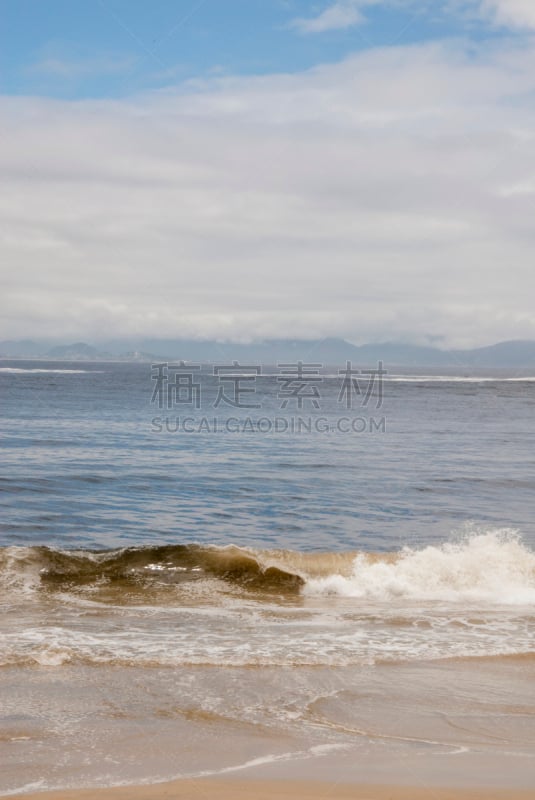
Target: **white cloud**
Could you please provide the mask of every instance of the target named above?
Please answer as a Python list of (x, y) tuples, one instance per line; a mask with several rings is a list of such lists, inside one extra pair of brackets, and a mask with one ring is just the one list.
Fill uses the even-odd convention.
[(535, 0), (430, 0), (379, 0), (337, 0), (315, 16), (306, 18), (302, 17), (293, 20), (289, 25), (302, 34), (321, 33), (332, 30), (346, 29), (367, 22), (363, 10), (371, 6), (380, 5), (393, 8), (409, 7), (413, 12), (417, 10), (421, 13), (454, 15), (467, 10), (471, 13), (475, 13), (479, 18), (498, 26), (515, 30), (535, 30)]
[(399, 338), (423, 341), (432, 336), (445, 344), (464, 346), (508, 338), (535, 338), (533, 194), (517, 189), (535, 182), (535, 52), (503, 42), (476, 50), (455, 42), (369, 50), (342, 62), (291, 75), (213, 79), (125, 100), (69, 102), (27, 98), (0, 98), (1, 148), (0, 259), (5, 273), (0, 301), (0, 338), (44, 335), (92, 339), (133, 334), (234, 338), (342, 335), (356, 341)]
[(499, 27), (522, 31), (535, 30), (535, 0), (337, 0), (315, 16), (295, 18), (290, 22), (290, 26), (303, 34), (314, 34), (334, 30), (345, 29), (366, 23), (366, 17), (363, 11), (369, 6), (381, 6), (392, 9), (400, 9), (404, 7), (415, 13), (446, 17), (453, 15), (461, 18), (468, 12), (470, 16)]
[(535, 30), (535, 0), (480, 0), (482, 12), (499, 24), (508, 27), (514, 28)]
[(360, 9), (364, 7), (374, 5), (382, 0), (340, 0), (331, 4), (315, 17), (307, 18), (298, 18), (293, 20), (289, 25), (301, 33), (308, 34), (321, 33), (332, 30), (345, 29), (362, 23), (366, 20)]

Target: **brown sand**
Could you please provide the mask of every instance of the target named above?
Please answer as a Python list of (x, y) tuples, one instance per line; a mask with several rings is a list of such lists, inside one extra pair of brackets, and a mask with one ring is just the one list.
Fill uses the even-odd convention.
[(534, 794), (531, 790), (453, 789), (430, 787), (346, 786), (333, 783), (312, 783), (282, 780), (278, 781), (228, 780), (199, 779), (193, 780), (185, 779), (172, 782), (139, 787), (119, 787), (108, 789), (96, 789), (43, 792), (22, 796), (27, 800), (308, 800), (533, 800)]

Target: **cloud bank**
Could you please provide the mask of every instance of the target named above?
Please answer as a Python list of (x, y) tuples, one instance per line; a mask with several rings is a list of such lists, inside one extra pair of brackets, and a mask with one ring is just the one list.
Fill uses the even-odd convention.
[(356, 342), (396, 338), (464, 348), (507, 338), (535, 338), (534, 212), (535, 208), (535, 50), (503, 40), (485, 48), (456, 41), (368, 50), (344, 61), (295, 74), (213, 79), (123, 100), (73, 101), (3, 97), (0, 101), (2, 183), (0, 249), (4, 277), (0, 308), (0, 337), (53, 336), (96, 339), (130, 335), (175, 336), (245, 340), (267, 337), (340, 335)]

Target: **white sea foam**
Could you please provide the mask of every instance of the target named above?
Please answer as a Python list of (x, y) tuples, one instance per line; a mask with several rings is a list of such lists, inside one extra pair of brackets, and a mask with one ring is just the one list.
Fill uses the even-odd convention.
[(516, 377), (484, 376), (480, 377), (476, 376), (432, 375), (393, 375), (384, 375), (384, 379), (391, 382), (410, 383), (425, 383), (434, 382), (441, 383), (445, 382), (458, 383), (499, 383), (522, 382), (530, 383), (535, 382), (535, 376)]
[(427, 547), (419, 550), (405, 548), (396, 559), (372, 559), (365, 554), (359, 554), (355, 559), (351, 576), (333, 575), (308, 580), (303, 590), (306, 595), (326, 594), (389, 601), (395, 599), (451, 601), (455, 602), (474, 601), (502, 605), (535, 605), (535, 554), (525, 546), (515, 531), (505, 529), (468, 536), (459, 542)]
[(28, 596), (33, 594), (40, 584), (40, 564), (33, 548), (21, 546), (9, 546), (0, 550), (0, 594), (7, 592), (16, 592), (16, 596)]
[(0, 367), (0, 373), (17, 374), (30, 374), (39, 373), (62, 374), (80, 374), (85, 373), (104, 372), (101, 370), (68, 369), (55, 369), (33, 368), (22, 368)]
[(279, 754), (270, 754), (252, 759), (243, 763), (226, 767), (216, 770), (207, 770), (192, 774), (191, 776), (185, 775), (179, 777), (209, 777), (250, 769), (255, 767), (273, 764), (278, 762), (293, 761), (321, 757), (337, 751), (343, 751), (349, 749), (349, 746), (345, 744), (324, 744), (310, 747), (308, 750), (292, 751)]

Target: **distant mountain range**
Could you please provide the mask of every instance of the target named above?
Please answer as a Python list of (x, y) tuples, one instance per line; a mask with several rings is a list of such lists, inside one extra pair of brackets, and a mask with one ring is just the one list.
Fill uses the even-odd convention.
[(535, 368), (535, 341), (511, 341), (469, 350), (441, 350), (437, 348), (390, 342), (357, 346), (337, 337), (318, 340), (294, 340), (284, 339), (245, 344), (173, 339), (111, 340), (97, 347), (81, 342), (63, 345), (27, 340), (0, 341), (0, 358), (27, 358), (76, 361), (82, 360), (89, 361), (115, 360), (149, 362), (160, 361), (227, 362), (235, 360), (243, 364), (274, 364), (299, 360), (321, 363), (325, 365), (340, 365), (349, 360), (356, 365), (373, 365), (382, 360), (386, 366), (420, 367)]

